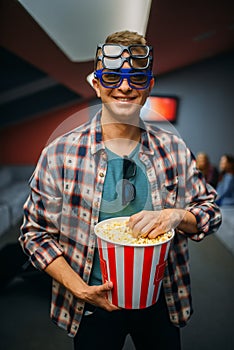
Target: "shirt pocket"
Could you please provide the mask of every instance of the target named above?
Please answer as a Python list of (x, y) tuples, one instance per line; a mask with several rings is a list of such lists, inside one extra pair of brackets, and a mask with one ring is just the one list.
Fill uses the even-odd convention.
[(176, 202), (177, 198), (178, 190), (178, 177), (173, 178), (175, 179), (170, 180), (166, 180), (162, 186), (162, 194), (161, 192), (162, 198), (163, 208), (170, 208), (175, 207)]

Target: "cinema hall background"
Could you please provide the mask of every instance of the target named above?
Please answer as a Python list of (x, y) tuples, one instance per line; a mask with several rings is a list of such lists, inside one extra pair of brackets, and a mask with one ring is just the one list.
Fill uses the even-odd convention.
[[(137, 5), (131, 1), (111, 1), (103, 0), (97, 3), (90, 0), (82, 1), (66, 0), (66, 11), (53, 0), (36, 2), (30, 1), (2, 0), (0, 6), (0, 55), (1, 59), (0, 70), (0, 248), (16, 242), (22, 217), (22, 205), (28, 194), (28, 180), (32, 173), (42, 148), (55, 137), (88, 120), (98, 105), (94, 91), (86, 78), (92, 73), (96, 44), (104, 40), (106, 34), (127, 27), (145, 33), (149, 43), (154, 46), (154, 66), (155, 84), (151, 98), (170, 99), (175, 102), (174, 119), (168, 123), (164, 120), (152, 121), (179, 134), (195, 154), (204, 150), (210, 157), (211, 162), (217, 166), (221, 155), (225, 153), (234, 153), (233, 123), (234, 59), (234, 5), (227, 0), (221, 1), (185, 1), (173, 2), (169, 0), (138, 1)], [(195, 313), (189, 325), (182, 330), (184, 350), (215, 350), (223, 347), (227, 350), (234, 348), (234, 335), (230, 326), (230, 317), (234, 312), (232, 299), (234, 283), (233, 278), (234, 232), (233, 213), (232, 209), (224, 215), (225, 219), (218, 233), (198, 245), (190, 243), (194, 304)], [(31, 271), (15, 278), (7, 288), (1, 290), (1, 308), (3, 321), (0, 327), (1, 346), (6, 349), (38, 350), (48, 337), (54, 339), (46, 349), (72, 349), (70, 340), (49, 321), (49, 281), (43, 276)], [(103, 15), (108, 7), (108, 14), (115, 13), (117, 17), (110, 23)], [(131, 339), (127, 339), (125, 349), (133, 349)], [(131, 16), (123, 16), (123, 7), (126, 13), (131, 10)], [(159, 108), (153, 103), (149, 108)], [(162, 113), (162, 105), (156, 113)], [(88, 55), (80, 57), (80, 53)], [(19, 315), (14, 319), (13, 314)]]

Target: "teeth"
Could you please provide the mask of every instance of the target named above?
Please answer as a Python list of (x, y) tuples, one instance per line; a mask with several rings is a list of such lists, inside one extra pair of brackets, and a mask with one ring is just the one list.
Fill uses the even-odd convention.
[(131, 100), (128, 98), (116, 98), (120, 101), (127, 102)]

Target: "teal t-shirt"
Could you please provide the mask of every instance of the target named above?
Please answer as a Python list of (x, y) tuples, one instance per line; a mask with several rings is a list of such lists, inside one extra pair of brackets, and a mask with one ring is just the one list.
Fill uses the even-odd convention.
[[(124, 206), (122, 204), (122, 190), (123, 168), (123, 158), (114, 153), (108, 149), (106, 149), (108, 160), (107, 171), (103, 191), (99, 217), (99, 221), (115, 217), (126, 216), (130, 216), (142, 210), (152, 210), (152, 203), (150, 185), (147, 178), (144, 164), (139, 160), (138, 155), (140, 144), (137, 145), (137, 146), (128, 157), (132, 159), (136, 164), (136, 175), (128, 180), (135, 186), (136, 191), (135, 198), (128, 204)], [(90, 279), (90, 285), (98, 285), (102, 284), (99, 255), (97, 248), (95, 250), (93, 266)]]

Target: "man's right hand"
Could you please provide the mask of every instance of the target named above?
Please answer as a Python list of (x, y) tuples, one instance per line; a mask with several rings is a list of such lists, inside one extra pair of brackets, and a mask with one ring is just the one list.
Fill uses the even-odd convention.
[(59, 256), (46, 267), (45, 272), (49, 274), (53, 278), (66, 287), (74, 296), (83, 301), (104, 309), (110, 311), (119, 310), (120, 308), (112, 304), (107, 298), (107, 292), (113, 288), (113, 282), (108, 281), (101, 285), (90, 286), (85, 283), (81, 277), (74, 271), (64, 258), (63, 256)]
[(82, 299), (86, 302), (87, 302), (98, 307), (105, 309), (105, 310), (110, 311), (120, 310), (120, 308), (111, 303), (107, 298), (107, 292), (109, 292), (113, 287), (113, 283), (109, 281), (108, 281), (101, 285), (87, 286), (87, 288)]

